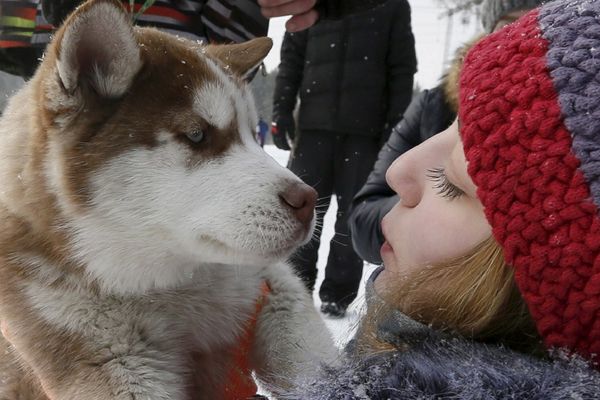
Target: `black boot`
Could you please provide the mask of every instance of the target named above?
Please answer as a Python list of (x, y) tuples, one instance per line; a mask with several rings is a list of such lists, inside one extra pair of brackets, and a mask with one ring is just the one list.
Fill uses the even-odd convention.
[(334, 302), (330, 302), (325, 301), (322, 304), (320, 309), (322, 313), (330, 317), (335, 318), (341, 318), (345, 316), (346, 312), (346, 307), (338, 303)]

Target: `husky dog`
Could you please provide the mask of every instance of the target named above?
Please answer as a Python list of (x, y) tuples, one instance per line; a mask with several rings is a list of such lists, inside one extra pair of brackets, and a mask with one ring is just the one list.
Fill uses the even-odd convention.
[(316, 192), (264, 153), (252, 137), (257, 117), (250, 91), (243, 78), (261, 62), (271, 48), (271, 41), (264, 37), (240, 45), (206, 46), (151, 29), (131, 27), (130, 17), (116, 0), (92, 0), (79, 7), (57, 32), (35, 76), (12, 99), (0, 123), (0, 316), (8, 340), (0, 339), (0, 399), (106, 400), (154, 399), (223, 399), (228, 389), (230, 372), (236, 368), (236, 354), (244, 337), (251, 337), (245, 359), (254, 375), (275, 391), (319, 363), (335, 359), (333, 344), (309, 296), (284, 260), (297, 246), (308, 241), (313, 231)]

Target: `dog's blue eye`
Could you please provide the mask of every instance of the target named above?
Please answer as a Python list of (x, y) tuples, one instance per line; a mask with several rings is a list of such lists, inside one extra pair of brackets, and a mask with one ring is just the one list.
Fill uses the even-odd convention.
[(198, 129), (194, 131), (186, 134), (187, 138), (194, 143), (200, 143), (204, 138), (204, 131), (200, 129)]

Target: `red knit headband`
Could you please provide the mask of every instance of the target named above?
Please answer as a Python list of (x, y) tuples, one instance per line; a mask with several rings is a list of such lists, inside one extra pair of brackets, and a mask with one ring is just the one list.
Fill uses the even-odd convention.
[(530, 13), (514, 24), (484, 39), (473, 48), (466, 58), (461, 76), (460, 105), (461, 132), (469, 173), (476, 185), (495, 239), (502, 245), (507, 263), (514, 267), (517, 284), (547, 347), (567, 348), (591, 359), (600, 353), (600, 219), (598, 213), (600, 190), (600, 62), (594, 59), (595, 44), (600, 49), (600, 2), (570, 0), (549, 3)]

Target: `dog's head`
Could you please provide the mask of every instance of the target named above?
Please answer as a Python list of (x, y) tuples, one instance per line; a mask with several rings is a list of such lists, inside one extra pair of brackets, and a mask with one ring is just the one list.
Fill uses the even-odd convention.
[(151, 29), (132, 27), (129, 15), (117, 1), (92, 0), (79, 7), (57, 32), (34, 80), (38, 85), (38, 119), (43, 131), (44, 166), (48, 189), (54, 197), (78, 260), (84, 264), (89, 274), (110, 288), (125, 292), (177, 284), (202, 264), (258, 265), (285, 258), (312, 234), (316, 193), (263, 152), (253, 138), (257, 117), (251, 93), (243, 77), (260, 63), (271, 48), (271, 39), (263, 38), (236, 45), (206, 46)]

